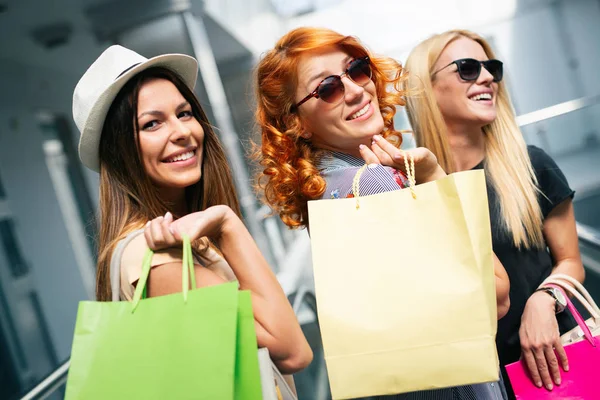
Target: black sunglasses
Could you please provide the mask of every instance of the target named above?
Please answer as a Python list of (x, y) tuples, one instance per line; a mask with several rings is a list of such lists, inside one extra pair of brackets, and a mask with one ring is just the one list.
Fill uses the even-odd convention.
[(501, 61), (494, 59), (482, 61), (470, 58), (456, 60), (434, 72), (433, 75), (434, 75), (451, 65), (456, 64), (459, 75), (464, 81), (473, 81), (478, 79), (480, 75), (482, 65), (492, 76), (494, 82), (500, 82), (503, 77), (503, 64)]
[(345, 89), (341, 78), (345, 75), (358, 85), (365, 86), (371, 79), (372, 74), (369, 56), (352, 60), (348, 65), (345, 71), (340, 75), (331, 75), (322, 80), (314, 91), (292, 107), (292, 112), (305, 102), (314, 97), (322, 100), (328, 103), (337, 103), (343, 98)]

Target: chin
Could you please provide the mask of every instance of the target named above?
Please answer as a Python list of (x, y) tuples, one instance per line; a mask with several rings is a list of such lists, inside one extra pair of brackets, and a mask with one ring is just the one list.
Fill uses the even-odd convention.
[(163, 182), (163, 186), (178, 189), (183, 189), (192, 186), (200, 181), (200, 175), (196, 175), (193, 176), (180, 177)]
[(368, 124), (369, 125), (365, 127), (366, 134), (372, 136), (378, 134), (382, 132), (384, 128), (384, 124), (383, 117), (380, 115), (375, 119)]
[(497, 116), (498, 115), (494, 112), (495, 113), (490, 113), (482, 115), (478, 115), (477, 122), (483, 126), (488, 125), (492, 123), (496, 120)]

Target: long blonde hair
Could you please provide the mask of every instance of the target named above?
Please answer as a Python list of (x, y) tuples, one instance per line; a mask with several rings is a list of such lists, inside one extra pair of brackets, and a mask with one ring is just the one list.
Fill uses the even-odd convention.
[[(179, 76), (167, 69), (156, 67), (144, 71), (132, 78), (121, 90), (113, 102), (105, 120), (101, 137), (99, 153), (100, 157), (100, 229), (99, 233), (96, 296), (99, 301), (111, 301), (110, 262), (113, 251), (118, 242), (131, 232), (144, 226), (146, 222), (170, 211), (176, 218), (181, 217), (173, 209), (173, 205), (163, 200), (144, 169), (140, 154), (137, 121), (137, 100), (140, 89), (147, 80), (158, 78), (166, 79), (173, 83), (191, 106), (193, 115), (200, 123), (204, 131), (202, 174), (201, 180), (185, 190), (188, 212), (201, 211), (213, 205), (225, 204), (232, 208), (239, 216), (240, 212), (234, 184), (224, 151), (196, 96), (183, 82)], [(197, 241), (192, 245), (199, 251), (205, 250), (206, 242)]]
[[(542, 213), (538, 200), (539, 191), (535, 174), (528, 153), (526, 144), (516, 121), (512, 105), (504, 81), (498, 83), (497, 102), (497, 117), (492, 123), (483, 127), (485, 142), (485, 163), (486, 177), (498, 196), (503, 225), (504, 229), (511, 234), (514, 244), (518, 247), (528, 248), (544, 246)], [(430, 149), (436, 156), (441, 166), (447, 173), (456, 172), (447, 134), (447, 128), (433, 92), (432, 76), (434, 66), (444, 49), (453, 41), (463, 37), (473, 40), (482, 46), (489, 59), (496, 58), (490, 46), (481, 36), (467, 30), (452, 30), (434, 36), (422, 42), (410, 53), (406, 65), (409, 75), (408, 84), (410, 88), (421, 93), (407, 98), (407, 113), (416, 137), (417, 144)]]

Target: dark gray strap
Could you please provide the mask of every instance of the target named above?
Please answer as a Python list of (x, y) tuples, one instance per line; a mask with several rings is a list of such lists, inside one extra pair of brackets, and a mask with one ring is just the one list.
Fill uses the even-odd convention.
[(121, 261), (124, 250), (129, 243), (136, 237), (140, 234), (144, 232), (144, 229), (140, 229), (132, 232), (125, 237), (125, 238), (118, 242), (113, 253), (111, 258), (110, 269), (110, 276), (112, 295), (112, 301), (120, 301), (120, 286), (121, 278), (120, 280)]

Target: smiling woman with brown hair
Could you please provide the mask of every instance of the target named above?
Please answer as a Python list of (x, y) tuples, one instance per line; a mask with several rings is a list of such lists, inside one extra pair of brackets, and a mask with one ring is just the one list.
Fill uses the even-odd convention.
[(100, 172), (100, 233), (97, 278), (97, 296), (99, 300), (131, 300), (135, 286), (140, 276), (143, 257), (148, 247), (154, 250), (147, 289), (149, 298), (181, 291), (182, 235), (187, 234), (193, 242), (195, 273), (200, 286), (216, 285), (231, 280), (239, 280), (239, 288), (251, 292), (258, 346), (268, 348), (274, 363), (285, 373), (293, 373), (307, 366), (312, 358), (312, 353), (281, 287), (241, 220), (233, 182), (224, 152), (193, 91), (198, 70), (196, 59), (184, 55), (170, 54), (148, 59), (120, 46), (111, 46), (94, 63), (83, 76), (75, 89), (73, 105), (74, 118), (81, 133), (80, 158), (87, 167)]

